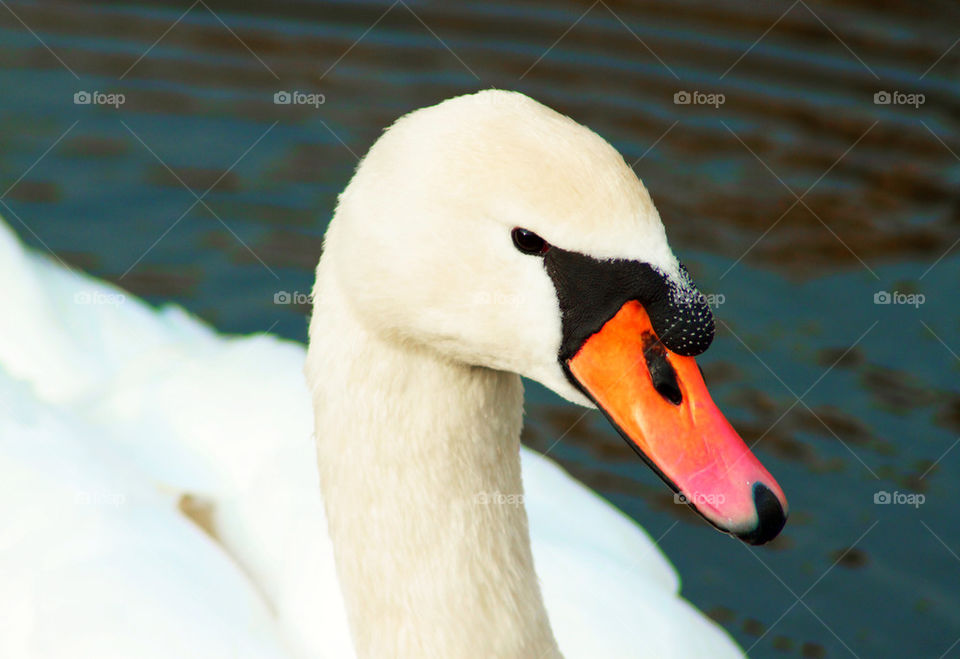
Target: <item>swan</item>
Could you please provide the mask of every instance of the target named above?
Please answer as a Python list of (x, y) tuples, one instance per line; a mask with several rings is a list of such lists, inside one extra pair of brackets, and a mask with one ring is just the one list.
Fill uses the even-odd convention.
[(0, 655), (12, 657), (194, 656), (213, 657), (721, 657), (743, 655), (726, 633), (682, 598), (675, 570), (642, 529), (550, 461), (518, 444), (523, 412), (522, 374), (575, 403), (600, 409), (640, 456), (710, 524), (757, 545), (778, 534), (789, 510), (782, 491), (710, 400), (694, 359), (714, 337), (711, 313), (667, 244), (664, 227), (644, 187), (612, 147), (590, 130), (519, 93), (488, 89), (413, 112), (397, 121), (369, 150), (338, 202), (317, 268), (308, 349), (272, 336), (224, 337), (175, 306), (156, 310), (115, 288), (26, 250), (0, 221), (0, 280), (0, 308), (18, 310), (0, 315), (0, 476), (11, 494), (0, 500)]

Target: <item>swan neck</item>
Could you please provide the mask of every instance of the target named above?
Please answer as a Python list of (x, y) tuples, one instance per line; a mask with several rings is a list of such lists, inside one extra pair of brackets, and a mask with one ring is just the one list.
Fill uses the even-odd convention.
[(523, 395), (518, 375), (448, 361), (429, 348), (383, 336), (360, 321), (320, 261), (306, 372), (312, 390), (321, 485), (342, 589), (358, 657), (559, 657), (534, 570), (520, 471), (519, 448)]

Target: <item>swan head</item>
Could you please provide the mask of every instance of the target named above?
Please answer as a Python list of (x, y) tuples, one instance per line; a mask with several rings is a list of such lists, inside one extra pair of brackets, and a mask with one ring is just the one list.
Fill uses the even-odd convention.
[(366, 326), (393, 340), (417, 344), (455, 362), (517, 373), (541, 383), (572, 402), (601, 409), (625, 439), (663, 479), (713, 525), (754, 544), (776, 537), (786, 520), (787, 503), (782, 491), (712, 402), (693, 357), (709, 347), (715, 329), (710, 310), (668, 245), (665, 229), (646, 189), (614, 148), (591, 130), (517, 92), (489, 90), (455, 98), (402, 117), (375, 142), (340, 199), (325, 240), (324, 259), (333, 270), (353, 310)]

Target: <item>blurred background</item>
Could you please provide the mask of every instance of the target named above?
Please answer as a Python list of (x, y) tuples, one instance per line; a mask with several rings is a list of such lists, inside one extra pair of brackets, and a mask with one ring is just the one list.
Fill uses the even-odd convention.
[(620, 150), (649, 189), (664, 219), (674, 249), (715, 304), (719, 335), (701, 362), (715, 399), (789, 495), (792, 515), (782, 536), (765, 548), (750, 548), (721, 536), (674, 498), (597, 413), (575, 407), (528, 383), (526, 444), (552, 457), (643, 525), (679, 569), (685, 596), (729, 630), (752, 656), (960, 656), (960, 527), (956, 524), (960, 477), (959, 307), (960, 253), (960, 6), (950, 2), (901, 3), (852, 0), (776, 2), (714, 1), (587, 2), (253, 1), (39, 2), (0, 1), (0, 212), (28, 244), (156, 303), (178, 303), (227, 333), (271, 332), (305, 342), (312, 273), (337, 195), (383, 127), (410, 110), (487, 86), (518, 89), (593, 128)]

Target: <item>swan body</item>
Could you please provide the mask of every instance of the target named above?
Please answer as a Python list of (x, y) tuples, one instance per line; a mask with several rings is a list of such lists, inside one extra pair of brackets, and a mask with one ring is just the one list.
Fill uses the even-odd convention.
[[(556, 297), (533, 262), (512, 262), (489, 226), (463, 212), (455, 224), (443, 213), (471, 208), (494, 214), (504, 227), (522, 223), (605, 257), (637, 253), (670, 273), (678, 269), (648, 196), (605, 142), (565, 126), (570, 121), (517, 94), (493, 91), (440, 104), (445, 111), (412, 115), (378, 142), (341, 198), (318, 270), (309, 356), (299, 345), (270, 336), (224, 337), (177, 307), (151, 308), (128, 294), (23, 249), (7, 226), (0, 223), (0, 279), (17, 284), (0, 288), (0, 323), (0, 477), (14, 495), (0, 499), (0, 657), (304, 657), (429, 656), (705, 657), (743, 656), (727, 634), (680, 597), (677, 574), (646, 532), (544, 457), (519, 446), (523, 390), (517, 373), (533, 377), (576, 403), (591, 404), (557, 369), (555, 354), (561, 331)], [(455, 158), (408, 163), (418, 175), (397, 179), (398, 159), (411, 148), (439, 152), (451, 132), (491, 120), (467, 141), (507, 131), (496, 150), (510, 171), (495, 173), (483, 148), (458, 150)], [(554, 134), (560, 139), (553, 165), (566, 168), (555, 189), (544, 190), (520, 175)], [(593, 226), (578, 225), (592, 204), (607, 218)], [(522, 305), (480, 305), (479, 299), (510, 299), (521, 290)], [(499, 495), (523, 495), (508, 505), (483, 503)], [(487, 261), (471, 261), (457, 245), (475, 248)], [(487, 172), (464, 186), (463, 175)], [(493, 194), (510, 180), (510, 194)]]

